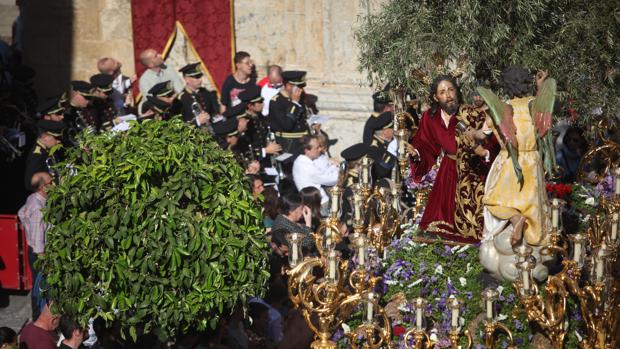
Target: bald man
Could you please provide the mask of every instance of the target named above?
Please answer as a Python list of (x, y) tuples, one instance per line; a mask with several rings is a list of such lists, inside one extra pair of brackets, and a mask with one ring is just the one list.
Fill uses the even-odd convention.
[(121, 71), (122, 63), (114, 58), (109, 57), (105, 57), (98, 60), (97, 67), (100, 73), (105, 74), (112, 75), (114, 78), (112, 85), (113, 90), (111, 94), (111, 97), (114, 103), (114, 107), (117, 111), (117, 115), (125, 115), (128, 111), (126, 107), (132, 105), (133, 101), (131, 93), (129, 93), (132, 85), (137, 80), (137, 76), (133, 75), (132, 77), (124, 76)]
[(140, 78), (139, 82), (140, 92), (142, 96), (148, 95), (148, 92), (155, 84), (167, 81), (172, 81), (174, 90), (178, 93), (182, 91), (184, 87), (184, 84), (177, 72), (165, 65), (162, 55), (155, 50), (150, 48), (143, 51), (140, 55), (140, 62), (147, 68)]

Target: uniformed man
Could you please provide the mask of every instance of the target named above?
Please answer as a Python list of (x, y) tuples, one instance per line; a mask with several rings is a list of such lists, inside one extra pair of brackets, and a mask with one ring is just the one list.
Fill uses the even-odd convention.
[(98, 74), (91, 76), (90, 81), (93, 88), (91, 92), (93, 96), (92, 110), (95, 117), (95, 127), (97, 131), (105, 130), (106, 131), (111, 129), (114, 125), (114, 121), (117, 116), (113, 100), (110, 97), (113, 89), (112, 85), (114, 77), (108, 74)]
[[(267, 119), (262, 114), (264, 100), (262, 96), (260, 87), (256, 86), (252, 86), (241, 92), (238, 96), (245, 108), (245, 113), (249, 116), (250, 120), (248, 124), (247, 130), (241, 137), (240, 142), (250, 144), (256, 155), (256, 158), (263, 162), (270, 156), (278, 154), (282, 148), (280, 145), (274, 142), (268, 142), (268, 137), (269, 129)], [(265, 162), (265, 166), (270, 165)]]
[(92, 89), (92, 85), (88, 82), (75, 80), (70, 83), (70, 89), (66, 96), (64, 119), (67, 127), (66, 131), (64, 133), (69, 142), (74, 145), (77, 144), (76, 135), (84, 130), (88, 129), (94, 132), (96, 124), (94, 114), (89, 107), (93, 97), (91, 93)]
[(353, 211), (352, 202), (355, 188), (353, 187), (359, 182), (359, 173), (358, 164), (360, 159), (368, 154), (370, 149), (368, 145), (363, 143), (357, 143), (343, 150), (340, 155), (346, 161), (347, 167), (347, 175), (345, 179), (344, 188), (341, 219), (350, 227), (353, 225)]
[(306, 85), (305, 79), (306, 71), (286, 71), (282, 73), (284, 84), (283, 89), (271, 99), (269, 110), (269, 124), (272, 130), (275, 132), (277, 143), (281, 145), (284, 152), (293, 154), (290, 163), (300, 154), (303, 152), (300, 141), (303, 136), (309, 134), (309, 128), (307, 122), (307, 112), (304, 104), (304, 88)]
[[(226, 110), (223, 115), (227, 120), (236, 119), (237, 131), (237, 140), (235, 146), (235, 152), (239, 154), (244, 161), (248, 162), (254, 160), (256, 160), (259, 155), (251, 142), (251, 137), (247, 134), (251, 116), (246, 113), (246, 104), (242, 102)], [(260, 151), (259, 147), (258, 151)]]
[(177, 97), (180, 106), (179, 108), (184, 120), (192, 123), (199, 127), (205, 126), (212, 130), (211, 123), (215, 121), (214, 119), (219, 112), (220, 107), (217, 101), (217, 94), (213, 91), (209, 91), (202, 86), (202, 79), (203, 73), (200, 67), (200, 63), (194, 63), (184, 66), (179, 70), (183, 75), (185, 82), (185, 88)]
[(61, 104), (61, 100), (58, 96), (47, 100), (39, 105), (38, 110), (37, 110), (39, 114), (41, 119), (45, 120), (58, 121), (63, 121), (64, 117), (65, 107)]
[(24, 181), (25, 187), (30, 190), (33, 190), (31, 182), (34, 174), (38, 172), (48, 172), (55, 178), (52, 167), (57, 161), (55, 155), (49, 153), (53, 148), (61, 143), (62, 135), (65, 125), (62, 121), (41, 120), (37, 123), (38, 131), (38, 136), (35, 145), (28, 155), (26, 162), (26, 167)]
[(144, 101), (140, 105), (140, 116), (138, 117), (138, 121), (141, 122), (152, 120), (158, 121), (171, 119), (171, 115), (172, 104), (154, 96), (147, 96)]
[(241, 163), (242, 158), (240, 154), (236, 147), (238, 143), (239, 137), (238, 125), (239, 123), (237, 117), (230, 117), (223, 121), (214, 124), (213, 129), (219, 144), (221, 148), (232, 151), (236, 159)]
[(373, 112), (365, 124), (363, 134), (363, 143), (370, 145), (371, 141), (372, 142), (374, 130), (371, 125), (377, 117), (383, 113), (388, 112), (393, 112), (394, 108), (389, 94), (389, 83), (383, 90), (376, 92), (372, 95), (373, 101)]
[[(157, 120), (166, 120), (181, 113), (180, 106), (176, 108), (175, 107), (176, 94), (171, 81), (165, 81), (154, 85), (148, 92), (148, 94), (141, 104), (151, 101), (145, 110), (152, 110), (153, 106), (156, 105), (160, 106), (160, 111), (155, 111), (158, 115)], [(153, 103), (154, 99), (162, 103)], [(165, 113), (161, 113), (161, 109), (166, 111)], [(141, 105), (140, 112), (144, 109)], [(145, 116), (140, 115), (141, 119)]]
[(377, 181), (383, 178), (389, 178), (391, 174), (392, 169), (396, 163), (396, 156), (388, 151), (388, 145), (394, 139), (393, 120), (393, 113), (388, 111), (381, 114), (370, 121), (368, 127), (373, 130), (373, 137), (370, 143), (369, 152), (369, 156), (373, 159), (372, 174), (373, 181)]

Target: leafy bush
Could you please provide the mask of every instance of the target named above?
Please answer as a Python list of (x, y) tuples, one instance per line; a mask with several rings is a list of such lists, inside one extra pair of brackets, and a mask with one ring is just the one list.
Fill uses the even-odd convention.
[(165, 122), (149, 122), (134, 126), (126, 133), (85, 136), (82, 148), (71, 150), (65, 163), (59, 164), (63, 181), (49, 192), (46, 219), (53, 225), (49, 231), (46, 252), (41, 264), (47, 277), (47, 296), (54, 301), (59, 311), (73, 315), (84, 325), (90, 317), (101, 316), (108, 321), (115, 320), (135, 339), (137, 326), (146, 331), (157, 329), (162, 336), (171, 336), (181, 331), (214, 327), (222, 313), (251, 296), (260, 294), (268, 277), (266, 254), (267, 247), (260, 226), (260, 213), (246, 188), (243, 171), (229, 152), (221, 150), (208, 135), (177, 120)]

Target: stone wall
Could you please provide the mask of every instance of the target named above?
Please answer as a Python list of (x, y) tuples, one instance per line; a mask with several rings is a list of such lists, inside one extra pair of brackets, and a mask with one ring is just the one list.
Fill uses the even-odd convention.
[(70, 81), (76, 79), (88, 80), (90, 76), (98, 72), (96, 66), (97, 60), (102, 57), (109, 56), (119, 59), (124, 65), (123, 71), (127, 75), (132, 75), (134, 71), (130, 0), (26, 0), (21, 13), (22, 23), (23, 57), (26, 64), (32, 66), (37, 72), (35, 87), (41, 99), (57, 94), (67, 87)]
[(318, 106), (322, 113), (331, 118), (323, 127), (331, 137), (339, 138), (338, 144), (333, 148), (332, 155), (337, 154), (345, 147), (360, 141), (363, 125), (372, 109), (371, 89), (368, 85), (363, 74), (357, 70), (357, 48), (353, 34), (359, 18), (369, 12), (373, 12), (384, 1), (378, 0), (263, 0), (259, 2), (251, 0), (235, 0), (236, 48), (250, 52), (261, 76), (265, 75), (266, 67), (271, 64), (281, 65), (285, 69), (299, 69), (308, 71), (308, 92), (319, 96)]

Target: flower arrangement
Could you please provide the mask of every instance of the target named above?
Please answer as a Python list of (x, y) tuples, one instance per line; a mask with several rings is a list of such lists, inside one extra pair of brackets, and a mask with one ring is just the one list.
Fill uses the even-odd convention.
[[(500, 299), (496, 302), (498, 319), (512, 331), (516, 346), (520, 348), (532, 348), (531, 342), (534, 334), (522, 309), (512, 283), (499, 283), (484, 273), (478, 259), (478, 249), (477, 245), (455, 246), (448, 246), (439, 241), (431, 244), (417, 243), (414, 238), (417, 233), (417, 225), (408, 227), (401, 237), (393, 242), (387, 257), (381, 262), (379, 274), (383, 277), (377, 291), (382, 294), (381, 302), (392, 322), (393, 348), (404, 348), (403, 338), (405, 333), (414, 326), (412, 308), (402, 301), (422, 297), (430, 301), (426, 310), (428, 322), (428, 332), (435, 343), (435, 348), (449, 348), (450, 312), (446, 302), (453, 296), (464, 300), (460, 321), (461, 325), (469, 329), (478, 349), (483, 341), (483, 319), (484, 306), (481, 301), (480, 294), (485, 287), (496, 287), (500, 293)], [(338, 342), (338, 348), (349, 348), (348, 339), (344, 334), (361, 323), (362, 315), (360, 311), (352, 316), (332, 338)], [(567, 337), (567, 345), (577, 341), (574, 329)], [(508, 339), (502, 338), (499, 342), (499, 348), (508, 348)], [(577, 328), (574, 324), (578, 316), (576, 315), (571, 318), (571, 328)], [(459, 344), (465, 346), (465, 339)]]
[(553, 183), (550, 182), (546, 183), (546, 190), (550, 198), (551, 197), (552, 197), (560, 199), (564, 199), (571, 194), (573, 190), (573, 186), (569, 184), (557, 183)]

